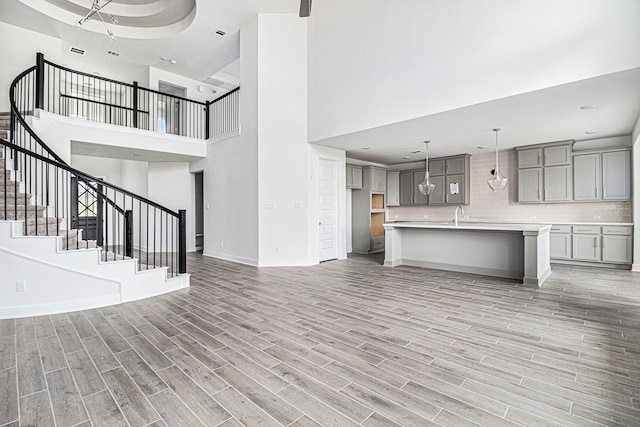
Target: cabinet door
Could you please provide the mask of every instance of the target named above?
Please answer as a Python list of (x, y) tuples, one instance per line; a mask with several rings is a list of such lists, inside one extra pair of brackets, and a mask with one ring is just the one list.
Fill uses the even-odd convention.
[(571, 258), (571, 249), (572, 239), (570, 234), (550, 233), (550, 257), (553, 258), (567, 259)]
[(632, 240), (631, 236), (624, 236), (604, 235), (602, 238), (602, 261), (620, 263), (632, 263)]
[(351, 188), (353, 184), (353, 169), (351, 166), (347, 165), (346, 168), (346, 176), (345, 174), (346, 182), (346, 188)]
[(445, 204), (445, 176), (437, 176), (433, 177), (430, 177), (431, 182), (435, 185), (434, 191), (429, 195), (429, 205), (440, 205)]
[(631, 196), (631, 180), (630, 151), (615, 151), (602, 153), (602, 178), (603, 192), (602, 196), (603, 200), (630, 200)]
[(434, 161), (429, 161), (429, 168), (430, 176), (435, 176), (444, 175), (445, 173), (445, 167), (446, 163), (445, 160), (432, 160)]
[(400, 204), (399, 197), (399, 172), (387, 172), (387, 181), (386, 188), (387, 186), (386, 194), (387, 192), (386, 202), (387, 206), (397, 206)]
[(386, 171), (382, 169), (371, 168), (371, 191), (386, 191)]
[[(464, 183), (464, 177), (463, 173), (458, 175), (446, 175), (446, 181), (445, 186), (446, 202), (449, 204), (463, 204), (465, 200), (465, 196), (464, 193), (466, 190)], [(457, 183), (457, 194), (452, 194), (452, 186), (455, 187)]]
[(400, 205), (409, 205), (413, 204), (413, 172), (404, 172), (400, 174)]
[(518, 152), (518, 168), (542, 167), (542, 148), (536, 148), (532, 149), (520, 150)]
[(562, 165), (566, 165), (571, 163), (571, 156), (572, 148), (570, 144), (569, 145), (553, 146), (548, 147), (544, 147), (544, 165), (547, 166)]
[(544, 167), (544, 186), (545, 190), (544, 199), (546, 201), (570, 201), (572, 198), (572, 186), (571, 165), (562, 166)]
[(425, 180), (425, 171), (415, 171), (413, 179), (413, 189), (414, 199), (413, 197), (414, 204), (428, 204), (428, 196), (422, 195), (418, 188), (418, 184)]
[(363, 174), (362, 167), (354, 166), (352, 166), (352, 183), (351, 187), (354, 189), (362, 189), (363, 185)]
[(572, 258), (577, 260), (598, 261), (600, 260), (600, 250), (599, 245), (600, 235), (584, 234), (574, 234), (573, 239)]
[(465, 174), (465, 160), (464, 156), (459, 158), (447, 159), (445, 169), (446, 174)]
[(532, 168), (530, 169), (518, 169), (518, 195), (519, 193), (518, 202), (542, 202), (542, 181), (543, 177), (542, 172), (542, 168)]
[(577, 155), (573, 157), (574, 191), (574, 200), (580, 201), (597, 200), (601, 197), (600, 190), (600, 154), (593, 154)]

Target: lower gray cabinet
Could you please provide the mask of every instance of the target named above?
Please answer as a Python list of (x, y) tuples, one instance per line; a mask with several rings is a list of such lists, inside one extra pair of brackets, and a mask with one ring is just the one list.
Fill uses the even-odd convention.
[(550, 257), (555, 260), (578, 261), (593, 263), (599, 263), (631, 265), (633, 245), (632, 226), (626, 225), (587, 224), (583, 225), (553, 225), (550, 234)]
[(550, 237), (550, 257), (557, 259), (570, 259), (572, 256), (572, 243), (571, 226), (568, 226), (552, 226)]
[(600, 236), (599, 234), (594, 235), (590, 234), (573, 234), (573, 247), (572, 258), (577, 260), (592, 261), (600, 261), (600, 248), (599, 244)]

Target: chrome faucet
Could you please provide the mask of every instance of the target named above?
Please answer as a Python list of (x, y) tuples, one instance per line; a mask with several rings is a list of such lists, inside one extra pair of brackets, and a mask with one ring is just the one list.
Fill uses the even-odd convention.
[(459, 205), (455, 208), (454, 219), (455, 226), (458, 226), (458, 210), (459, 208), (464, 218), (465, 213), (463, 207), (460, 205)]

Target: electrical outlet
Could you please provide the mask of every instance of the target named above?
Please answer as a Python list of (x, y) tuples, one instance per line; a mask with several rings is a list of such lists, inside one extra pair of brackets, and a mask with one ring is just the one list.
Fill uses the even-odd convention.
[(19, 292), (26, 292), (26, 282), (24, 281), (17, 281), (16, 284), (16, 291)]
[(296, 201), (295, 204), (295, 208), (302, 208), (302, 202), (298, 201)]
[(537, 218), (536, 217), (535, 215), (529, 215), (529, 219), (533, 220)]
[(224, 242), (222, 241), (220, 241), (220, 248), (223, 248), (224, 246)]
[(426, 213), (424, 216), (423, 214), (423, 219), (428, 219), (428, 215)]
[(397, 219), (399, 217), (396, 213), (394, 216), (394, 219)]
[(595, 215), (594, 214), (593, 219), (600, 220), (601, 218), (601, 216), (599, 215)]

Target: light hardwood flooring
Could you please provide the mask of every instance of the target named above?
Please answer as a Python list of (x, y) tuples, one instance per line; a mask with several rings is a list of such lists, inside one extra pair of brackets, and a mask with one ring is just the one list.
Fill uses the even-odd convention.
[(625, 426), (640, 425), (640, 275), (625, 271), (553, 265), (553, 274), (541, 289), (484, 277), (408, 267), (383, 268), (380, 258), (358, 256), (304, 268), (254, 268), (190, 254), (188, 259), (192, 280), (190, 289), (137, 302), (78, 312), (0, 321), (0, 426), (269, 426), (335, 426), (522, 425)]

